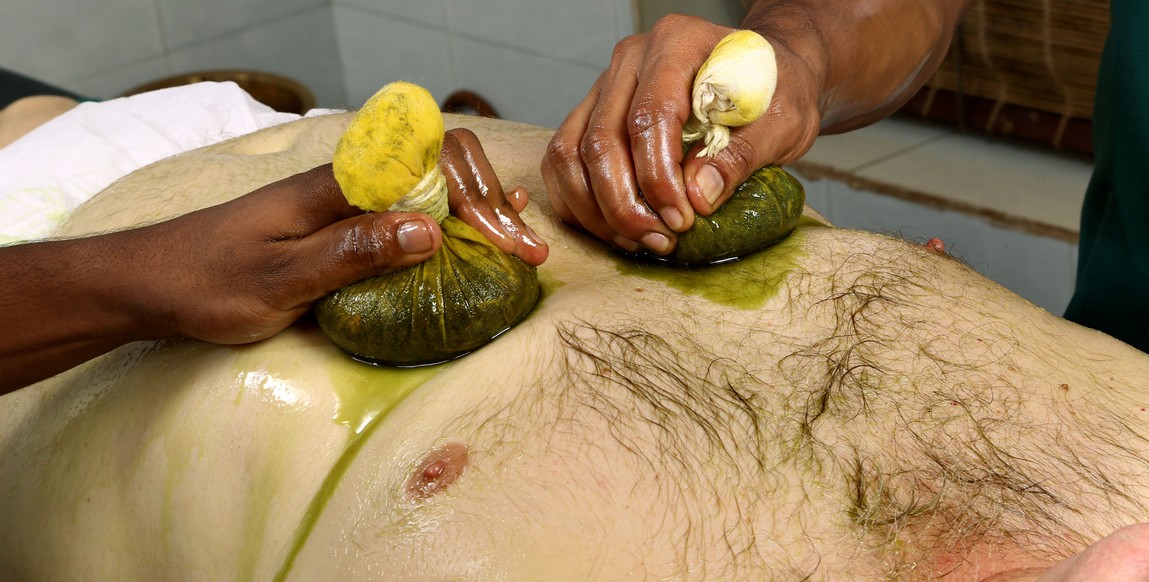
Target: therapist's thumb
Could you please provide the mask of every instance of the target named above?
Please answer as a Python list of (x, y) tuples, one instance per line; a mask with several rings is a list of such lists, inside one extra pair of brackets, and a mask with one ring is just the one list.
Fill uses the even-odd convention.
[(730, 141), (726, 148), (719, 152), (714, 157), (696, 156), (702, 148), (701, 143), (686, 155), (683, 166), (683, 172), (687, 195), (695, 211), (704, 216), (709, 216), (731, 197), (736, 187), (741, 184), (754, 172), (769, 161), (768, 156), (736, 132), (732, 132)]
[(415, 265), (433, 256), (442, 243), (442, 232), (435, 220), (426, 214), (412, 213), (383, 212), (363, 215), (336, 223), (308, 238), (308, 245), (317, 249), (318, 258), (319, 296), (368, 277), (390, 272)]

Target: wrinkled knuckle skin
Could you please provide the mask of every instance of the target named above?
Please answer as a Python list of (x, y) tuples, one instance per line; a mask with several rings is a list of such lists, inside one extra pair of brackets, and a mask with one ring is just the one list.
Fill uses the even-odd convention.
[(621, 234), (628, 237), (636, 237), (642, 234), (646, 230), (639, 226), (648, 217), (641, 210), (631, 205), (622, 205), (602, 209), (607, 223), (611, 225)]
[(676, 115), (667, 104), (666, 100), (659, 100), (652, 96), (641, 99), (627, 117), (627, 132), (632, 141), (641, 137), (647, 137), (668, 119)]
[(731, 171), (740, 176), (748, 176), (759, 168), (762, 164), (761, 159), (756, 146), (738, 133), (732, 133), (729, 144), (723, 153)]
[(699, 17), (680, 14), (669, 14), (658, 19), (651, 29), (654, 36), (659, 37), (673, 34), (680, 30), (690, 30), (707, 21)]
[(573, 168), (581, 166), (581, 161), (579, 147), (566, 139), (555, 136), (548, 145), (545, 154), (545, 159), (551, 168), (557, 169), (560, 173), (564, 170), (568, 172), (573, 170)]
[(618, 151), (619, 142), (605, 129), (592, 127), (587, 132), (580, 143), (579, 150), (579, 155), (584, 164), (589, 166), (596, 164), (602, 160), (613, 151)]
[(635, 34), (624, 38), (617, 43), (613, 49), (610, 64), (611, 70), (618, 70), (627, 59), (632, 52), (644, 50), (646, 41), (645, 35), (639, 34)]
[(391, 249), (396, 245), (390, 230), (373, 228), (369, 218), (366, 218), (354, 227), (347, 238), (348, 246), (346, 255), (355, 267), (361, 268), (372, 271), (382, 271), (389, 267), (393, 260)]

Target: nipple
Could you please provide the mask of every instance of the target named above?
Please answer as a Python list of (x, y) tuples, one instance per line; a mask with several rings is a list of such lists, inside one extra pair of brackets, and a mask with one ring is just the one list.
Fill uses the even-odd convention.
[(934, 237), (927, 241), (924, 245), (927, 249), (941, 254), (945, 254), (945, 244), (940, 238)]
[(459, 443), (448, 443), (431, 450), (425, 455), (407, 481), (405, 489), (407, 497), (412, 501), (422, 501), (428, 499), (450, 485), (463, 474), (468, 463), (468, 450), (465, 444)]

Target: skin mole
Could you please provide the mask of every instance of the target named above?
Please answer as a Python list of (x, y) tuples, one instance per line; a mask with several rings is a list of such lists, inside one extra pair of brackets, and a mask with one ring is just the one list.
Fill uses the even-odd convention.
[(422, 501), (430, 498), (456, 481), (463, 474), (468, 464), (469, 456), (468, 447), (464, 443), (453, 442), (431, 449), (422, 459), (407, 481), (405, 488), (408, 499), (412, 501)]

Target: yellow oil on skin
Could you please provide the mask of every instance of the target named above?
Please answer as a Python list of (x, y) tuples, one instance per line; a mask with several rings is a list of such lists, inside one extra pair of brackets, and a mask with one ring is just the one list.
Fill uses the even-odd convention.
[(822, 227), (821, 223), (803, 216), (794, 231), (774, 245), (743, 258), (709, 266), (688, 268), (655, 262), (632, 259), (616, 260), (617, 269), (621, 274), (636, 276), (664, 283), (684, 293), (701, 297), (716, 303), (742, 310), (753, 310), (761, 307), (778, 293), (791, 271), (797, 267), (798, 261), (803, 255), (804, 229)]
[(329, 363), (329, 374), (339, 402), (333, 421), (349, 428), (349, 439), (343, 451), (313, 498), (296, 531), (295, 540), (274, 580), (281, 581), (287, 577), (319, 518), (364, 444), (386, 416), (411, 393), (446, 368), (449, 364), (411, 368), (399, 368), (369, 365), (353, 360), (348, 356)]

